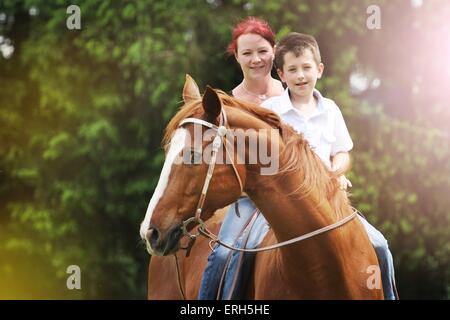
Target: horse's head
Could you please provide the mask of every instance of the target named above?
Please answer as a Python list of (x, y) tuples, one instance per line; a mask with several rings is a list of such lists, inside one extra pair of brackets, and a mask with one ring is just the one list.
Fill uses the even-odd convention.
[[(204, 220), (209, 218), (216, 210), (236, 201), (241, 194), (245, 185), (246, 171), (244, 164), (237, 164), (237, 158), (232, 154), (227, 154), (222, 145), (227, 144), (225, 135), (226, 116), (219, 94), (209, 86), (202, 98), (193, 79), (187, 76), (183, 92), (184, 105), (178, 113), (171, 121), (166, 129), (167, 143), (165, 160), (158, 184), (152, 197), (140, 229), (141, 236), (146, 242), (149, 253), (156, 255), (168, 255), (178, 250), (181, 236), (183, 222), (192, 217), (197, 216)], [(214, 144), (220, 143), (219, 149), (214, 160)]]

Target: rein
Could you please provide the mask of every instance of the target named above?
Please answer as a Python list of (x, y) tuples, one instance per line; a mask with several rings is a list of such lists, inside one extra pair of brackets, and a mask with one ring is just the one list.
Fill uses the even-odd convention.
[(210, 239), (210, 247), (213, 251), (212, 243), (217, 243), (227, 248), (235, 251), (246, 252), (256, 252), (267, 251), (279, 248), (285, 246), (293, 244), (324, 233), (339, 227), (349, 222), (354, 219), (357, 215), (358, 210), (354, 209), (354, 212), (350, 215), (330, 225), (321, 228), (306, 234), (272, 245), (260, 248), (250, 249), (246, 249), (234, 247), (223, 242), (213, 233), (206, 228), (204, 223), (200, 225), (198, 229), (199, 233)]
[(179, 263), (177, 253), (174, 253), (175, 262), (176, 266), (177, 276), (179, 290), (181, 295), (184, 301), (185, 299), (186, 301), (186, 296), (182, 286), (181, 275)]

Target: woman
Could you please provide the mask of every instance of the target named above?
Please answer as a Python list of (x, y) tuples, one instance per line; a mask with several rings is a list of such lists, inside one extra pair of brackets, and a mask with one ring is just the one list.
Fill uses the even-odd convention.
[(234, 28), (232, 40), (228, 47), (227, 53), (235, 56), (236, 60), (240, 66), (243, 74), (243, 79), (241, 83), (232, 90), (232, 95), (239, 99), (257, 104), (261, 103), (269, 97), (281, 95), (284, 89), (280, 81), (275, 79), (271, 76), (271, 72), (273, 65), (274, 55), (275, 37), (269, 25), (264, 21), (253, 17), (249, 17)]
[[(282, 83), (271, 76), (273, 66), (275, 43), (275, 36), (268, 23), (260, 18), (248, 17), (233, 28), (232, 39), (227, 50), (228, 54), (234, 56), (242, 71), (243, 81), (231, 91), (231, 95), (239, 99), (259, 105), (268, 98), (281, 95), (284, 90)], [(227, 281), (224, 288), (219, 288), (220, 279), (225, 276), (227, 260), (232, 259), (231, 266), (235, 267), (240, 254), (236, 252), (234, 253), (222, 246), (216, 246), (208, 259), (208, 263), (203, 276), (198, 299), (216, 299), (217, 292), (225, 299), (230, 299), (232, 293)], [(238, 213), (235, 205), (231, 205), (223, 222), (219, 237), (223, 242), (237, 245), (244, 240), (238, 236), (246, 226), (253, 215), (255, 206), (248, 197), (243, 196), (238, 201)], [(252, 232), (253, 236), (245, 242), (248, 248), (253, 244), (257, 245), (267, 232), (268, 226), (263, 216), (259, 214), (256, 221), (253, 225), (252, 230), (259, 229), (259, 231)], [(240, 273), (240, 277), (244, 277), (245, 271), (250, 272), (251, 261), (247, 259), (244, 268), (244, 272)], [(238, 287), (243, 281), (236, 281)], [(241, 290), (237, 287), (235, 291)], [(229, 272), (228, 276), (234, 272)]]

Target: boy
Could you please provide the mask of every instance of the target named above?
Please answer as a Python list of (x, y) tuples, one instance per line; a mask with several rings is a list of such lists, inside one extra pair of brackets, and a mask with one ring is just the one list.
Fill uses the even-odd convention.
[(350, 158), (349, 153), (353, 145), (342, 115), (339, 109), (332, 100), (324, 98), (315, 88), (317, 80), (321, 78), (324, 68), (316, 40), (310, 36), (292, 32), (278, 43), (275, 56), (275, 64), (280, 78), (288, 87), (281, 96), (274, 97), (263, 102), (262, 106), (266, 107), (279, 114), (281, 118), (298, 132), (303, 133), (313, 149), (319, 156), (328, 168), (338, 173), (341, 188), (346, 189), (352, 185), (343, 175), (350, 167)]
[[(277, 44), (275, 54), (275, 63), (279, 77), (288, 87), (281, 96), (273, 97), (263, 102), (262, 106), (270, 109), (278, 114), (282, 120), (291, 125), (297, 132), (302, 133), (312, 148), (322, 160), (327, 167), (338, 174), (341, 188), (345, 189), (352, 184), (342, 175), (350, 168), (350, 159), (349, 152), (352, 148), (353, 144), (344, 121), (342, 114), (337, 106), (332, 100), (324, 98), (315, 87), (317, 80), (321, 78), (324, 68), (320, 55), (319, 47), (313, 36), (297, 33), (290, 33)], [(365, 228), (377, 254), (380, 265), (385, 299), (396, 299), (393, 260), (387, 242), (383, 235), (364, 219), (358, 216)]]

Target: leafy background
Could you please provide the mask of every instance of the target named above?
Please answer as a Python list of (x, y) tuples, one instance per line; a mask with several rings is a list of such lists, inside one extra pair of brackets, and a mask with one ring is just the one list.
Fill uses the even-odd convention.
[[(185, 73), (191, 74), (203, 89), (208, 84), (228, 91), (241, 81), (241, 73), (233, 58), (225, 56), (225, 49), (230, 39), (232, 25), (248, 15), (260, 16), (269, 21), (279, 38), (291, 31), (311, 33), (318, 39), (326, 69), (318, 87), (325, 95), (334, 99), (342, 109), (355, 144), (353, 168), (349, 176), (353, 182), (352, 201), (388, 239), (395, 261), (397, 281), (401, 299), (448, 299), (450, 295), (450, 147), (450, 109), (447, 104), (450, 99), (450, 3), (445, 0), (362, 1), (302, 0), (231, 0), (64, 1), (0, 0), (0, 299), (142, 299), (146, 298), (148, 256), (139, 240), (138, 229), (159, 176), (164, 158), (160, 144), (165, 125), (179, 107)], [(68, 290), (66, 268), (71, 264), (79, 265), (82, 272), (82, 290)], [(73, 3), (81, 8), (81, 30), (68, 30), (66, 8)], [(381, 29), (370, 30), (366, 25), (368, 6), (376, 4), (381, 10)]]

